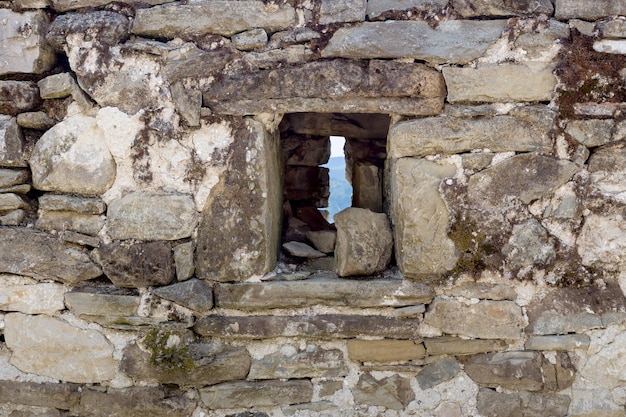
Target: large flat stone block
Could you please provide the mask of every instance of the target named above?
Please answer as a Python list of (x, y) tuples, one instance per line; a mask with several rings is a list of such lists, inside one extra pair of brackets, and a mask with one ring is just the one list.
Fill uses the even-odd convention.
[(400, 362), (407, 362), (422, 359), (426, 356), (426, 351), (423, 344), (416, 340), (349, 340), (347, 343), (348, 352), (350, 359), (354, 361), (379, 363)]
[(282, 405), (295, 404), (308, 402), (312, 399), (313, 393), (313, 386), (309, 380), (292, 380), (288, 381), (261, 381), (257, 382), (245, 381), (219, 384), (211, 387), (204, 388), (200, 390), (200, 397), (203, 403), (211, 409), (250, 407), (268, 407)]
[(0, 380), (0, 402), (43, 407), (52, 407), (64, 410), (68, 410), (78, 404), (80, 399), (80, 387), (78, 384), (60, 383), (46, 383), (24, 382), (5, 380)]
[(585, 0), (555, 0), (555, 14), (557, 19), (567, 19), (578, 18), (592, 21), (603, 17), (607, 17), (613, 15), (622, 15), (626, 14), (626, 2), (623, 0), (598, 0), (593, 2), (589, 2)]
[(322, 57), (341, 57), (355, 59), (397, 58), (413, 58), (427, 61), (433, 63), (467, 63), (479, 57), (501, 36), (506, 24), (506, 20), (478, 21), (451, 20), (440, 22), (435, 30), (426, 21), (400, 21), (370, 22), (347, 28), (341, 28), (333, 35), (328, 45), (322, 52)]
[(342, 350), (336, 349), (324, 349), (318, 345), (309, 344), (303, 349), (298, 349), (295, 345), (287, 344), (281, 346), (279, 351), (266, 355), (262, 358), (253, 360), (248, 377), (253, 380), (276, 379), (317, 378), (326, 378), (347, 376), (348, 370)]

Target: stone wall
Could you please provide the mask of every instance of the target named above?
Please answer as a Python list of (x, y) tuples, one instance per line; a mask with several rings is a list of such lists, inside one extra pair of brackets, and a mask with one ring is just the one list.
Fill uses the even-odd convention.
[[(141, 416), (195, 417), (332, 416), (626, 416), (626, 220), (626, 18), (626, 2), (569, 0), (256, 0), (218, 1), (0, 0), (0, 415), (12, 417)], [(324, 169), (330, 134), (347, 137), (348, 176), (355, 190), (354, 203), (330, 224), (321, 212), (329, 189)]]

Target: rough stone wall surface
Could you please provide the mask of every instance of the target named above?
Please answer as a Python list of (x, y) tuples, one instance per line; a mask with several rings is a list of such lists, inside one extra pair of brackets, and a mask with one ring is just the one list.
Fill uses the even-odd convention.
[[(626, 123), (626, 1), (620, 0), (367, 0), (221, 1), (0, 0), (0, 415), (11, 417), (156, 417), (513, 416), (626, 417)], [(360, 194), (377, 189), (375, 211), (356, 206), (341, 213), (336, 226), (301, 201), (326, 199), (310, 193), (328, 189), (326, 170), (329, 135), (345, 135), (349, 175)], [(368, 184), (359, 164), (366, 164), (377, 184)]]

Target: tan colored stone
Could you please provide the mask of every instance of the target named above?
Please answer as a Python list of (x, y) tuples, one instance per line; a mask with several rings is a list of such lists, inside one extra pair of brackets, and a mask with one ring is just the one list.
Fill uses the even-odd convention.
[(519, 15), (542, 14), (551, 15), (554, 10), (554, 6), (550, 0), (541, 0), (533, 2), (512, 2), (504, 0), (494, 0), (490, 1), (480, 0), (453, 0), (452, 5), (455, 11), (465, 18), (478, 17), (508, 17), (514, 15)]
[(140, 305), (140, 297), (135, 295), (125, 294), (118, 290), (119, 294), (108, 294), (105, 292), (100, 293), (96, 288), (92, 289), (81, 289), (65, 293), (65, 302), (68, 308), (78, 317), (94, 315), (123, 316), (127, 316), (136, 315)]
[(367, 16), (371, 19), (376, 18), (382, 15), (386, 12), (415, 10), (420, 11), (430, 11), (433, 9), (437, 10), (443, 8), (448, 4), (447, 0), (367, 0)]
[(451, 103), (468, 102), (518, 102), (551, 101), (557, 81), (550, 64), (535, 62), (529, 62), (524, 64), (486, 64), (476, 68), (444, 67), (442, 71), (445, 79), (448, 91), (447, 101)]
[(449, 216), (445, 204), (438, 191), (440, 183), (444, 178), (454, 176), (456, 169), (453, 165), (440, 165), (435, 162), (420, 159), (402, 158), (393, 163), (391, 169), (391, 215), (394, 228), (395, 254), (398, 265), (403, 274), (411, 278), (418, 278), (426, 275), (443, 273), (454, 268), (458, 258), (454, 244), (447, 236), (448, 220)]
[(336, 238), (336, 231), (328, 230), (322, 230), (320, 231), (310, 231), (306, 232), (306, 236), (308, 240), (312, 242), (313, 246), (318, 250), (324, 253), (330, 253), (334, 252), (335, 248)]
[(448, 295), (458, 297), (462, 297), (470, 299), (474, 298), (498, 301), (503, 300), (510, 300), (514, 301), (517, 297), (517, 293), (514, 288), (505, 284), (472, 283), (455, 286), (448, 290), (445, 290), (445, 294)]
[(587, 120), (573, 120), (568, 122), (565, 132), (571, 136), (577, 141), (588, 147), (592, 147), (604, 145), (610, 142), (612, 138), (612, 131), (614, 124), (613, 120), (593, 119), (589, 119)]
[(309, 380), (290, 380), (288, 381), (263, 381), (255, 382), (249, 381), (229, 382), (204, 388), (200, 390), (200, 397), (204, 405), (212, 409), (248, 407), (268, 407), (280, 405), (285, 405), (309, 402), (312, 398), (313, 394), (313, 386)]
[(528, 339), (524, 346), (526, 350), (557, 351), (572, 351), (575, 349), (585, 349), (589, 346), (590, 338), (585, 334), (572, 334), (570, 335), (542, 336), (534, 336)]
[(10, 313), (5, 316), (5, 329), (4, 334), (7, 345), (12, 352), (11, 363), (22, 371), (41, 375), (70, 382), (83, 383), (98, 383), (110, 380), (114, 377), (117, 364), (113, 357), (113, 346), (100, 332), (93, 330), (86, 330), (74, 327), (58, 319), (42, 316), (30, 316), (19, 313)]
[(410, 385), (409, 379), (396, 375), (376, 380), (369, 372), (361, 375), (357, 384), (352, 390), (356, 403), (371, 406), (380, 406), (395, 410), (402, 410), (415, 398), (415, 394)]
[(19, 209), (26, 209), (30, 207), (21, 197), (16, 194), (12, 193), (0, 193), (0, 211), (4, 212)]
[(8, 169), (0, 168), (0, 188), (4, 188), (26, 183), (30, 178), (29, 171), (20, 169)]
[(35, 110), (37, 106), (41, 104), (38, 87), (34, 82), (26, 81), (17, 81), (7, 80), (5, 81), (0, 81), (0, 114), (14, 116), (20, 113)]
[(17, 123), (20, 127), (29, 129), (40, 130), (47, 130), (55, 125), (56, 121), (49, 116), (48, 117), (47, 113), (40, 111), (35, 112), (31, 112), (21, 113), (17, 115)]
[(53, 211), (68, 211), (87, 214), (100, 214), (104, 213), (106, 209), (106, 205), (101, 199), (97, 198), (77, 197), (79, 196), (52, 194), (46, 194), (39, 197), (39, 209)]
[(49, 21), (47, 14), (42, 11), (28, 11), (17, 13), (7, 9), (0, 9), (0, 58), (0, 75), (15, 73), (41, 73), (47, 71), (53, 66), (55, 59), (52, 49), (48, 47), (44, 41), (44, 37)]
[(577, 250), (582, 259), (583, 265), (590, 266), (597, 266), (607, 270), (616, 271), (622, 270), (626, 265), (626, 257), (624, 256), (626, 248), (626, 226), (624, 222), (624, 218), (618, 214), (603, 216), (595, 214), (591, 214), (586, 218), (580, 234), (577, 240)]
[(434, 300), (424, 318), (424, 323), (430, 326), (441, 329), (442, 333), (482, 339), (520, 339), (523, 321), (521, 308), (511, 301), (481, 301), (475, 304), (468, 305), (454, 300)]
[(51, 75), (41, 80), (37, 84), (40, 91), (40, 95), (42, 99), (53, 99), (64, 98), (70, 96), (76, 86), (76, 82), (70, 73), (60, 73), (58, 74)]
[(392, 362), (407, 362), (422, 359), (426, 356), (426, 351), (423, 344), (416, 340), (373, 340), (369, 341), (363, 340), (349, 340), (347, 343), (348, 353), (351, 360), (361, 362), (387, 363)]
[(356, 162), (352, 168), (352, 179), (351, 183), (353, 189), (352, 206), (371, 210), (372, 212), (379, 213), (383, 212), (383, 170), (375, 165), (367, 162)]
[(555, 10), (556, 18), (561, 19), (579, 18), (592, 21), (601, 18), (613, 15), (622, 15), (626, 14), (626, 3), (620, 0), (599, 0), (589, 3), (585, 0), (555, 0)]
[(0, 114), (0, 166), (7, 167), (26, 167), (27, 165), (24, 152), (24, 140), (21, 129), (18, 126), (16, 118), (6, 115)]
[(364, 21), (365, 19), (367, 0), (321, 0), (320, 10), (319, 23), (323, 25), (334, 23), (353, 22)]
[(174, 246), (174, 258), (177, 280), (180, 281), (185, 281), (193, 276), (195, 269), (193, 261), (194, 253), (194, 247), (193, 242), (187, 242)]
[(104, 226), (105, 221), (103, 217), (99, 215), (86, 214), (64, 211), (52, 211), (40, 210), (38, 213), (38, 218), (36, 222), (36, 227), (41, 230), (48, 231), (63, 231), (68, 230), (92, 236), (96, 236)]
[(27, 314), (41, 314), (52, 315), (57, 312), (65, 309), (63, 301), (63, 295), (66, 291), (62, 285), (54, 283), (42, 283), (32, 285), (0, 286), (0, 310), (9, 311), (15, 311)]
[(75, 384), (57, 383), (42, 383), (0, 380), (0, 403), (10, 403), (44, 407), (53, 407), (58, 409), (67, 410), (79, 404), (80, 397), (80, 390), (79, 385)]
[(424, 340), (427, 352), (429, 356), (444, 355), (472, 355), (480, 353), (484, 353), (501, 351), (506, 349), (509, 345), (503, 340), (495, 340), (465, 339), (456, 337), (445, 336), (434, 338), (428, 338)]

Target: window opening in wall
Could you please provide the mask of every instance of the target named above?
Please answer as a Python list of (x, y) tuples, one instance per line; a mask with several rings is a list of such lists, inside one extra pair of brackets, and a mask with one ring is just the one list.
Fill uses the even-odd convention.
[(310, 272), (335, 270), (334, 252), (337, 232), (333, 222), (336, 214), (349, 207), (365, 208), (377, 213), (383, 213), (383, 174), (386, 157), (386, 140), (390, 119), (388, 115), (295, 113), (285, 115), (280, 127), (280, 137), (284, 168), (284, 193), (281, 265), (288, 265), (292, 270), (306, 270)]

